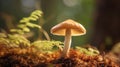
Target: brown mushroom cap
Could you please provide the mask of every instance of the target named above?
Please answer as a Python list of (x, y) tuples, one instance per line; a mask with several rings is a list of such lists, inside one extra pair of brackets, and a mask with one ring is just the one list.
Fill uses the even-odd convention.
[(65, 36), (66, 29), (71, 29), (71, 36), (75, 36), (82, 35), (86, 34), (86, 29), (80, 24), (75, 21), (74, 21), (70, 19), (69, 19), (65, 21), (56, 25), (57, 26), (52, 27), (51, 32), (52, 34), (61, 36)]

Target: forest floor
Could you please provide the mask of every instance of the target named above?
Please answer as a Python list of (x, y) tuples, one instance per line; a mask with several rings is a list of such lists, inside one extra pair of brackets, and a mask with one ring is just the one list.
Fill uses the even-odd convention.
[(27, 48), (7, 48), (3, 46), (0, 46), (0, 67), (120, 67), (120, 61), (117, 55), (111, 54), (113, 53), (104, 54), (92, 55), (94, 56), (87, 55), (83, 53), (81, 53), (78, 51), (74, 49), (71, 49), (69, 53), (69, 56), (67, 57), (61, 58), (61, 52), (62, 51), (58, 50), (52, 53), (43, 53), (36, 51), (31, 47)]

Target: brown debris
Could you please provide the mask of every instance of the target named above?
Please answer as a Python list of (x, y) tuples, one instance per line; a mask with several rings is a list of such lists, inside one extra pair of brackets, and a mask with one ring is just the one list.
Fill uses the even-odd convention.
[(112, 57), (110, 55), (109, 57), (107, 56), (99, 55), (91, 56), (78, 52), (77, 50), (71, 49), (69, 53), (69, 56), (64, 58), (61, 57), (61, 51), (57, 51), (51, 54), (44, 53), (38, 52), (33, 49), (29, 48), (24, 49), (16, 48), (6, 48), (0, 47), (1, 48), (0, 51), (0, 67), (119, 67), (120, 61), (119, 63), (115, 63), (117, 62), (113, 59), (109, 59)]

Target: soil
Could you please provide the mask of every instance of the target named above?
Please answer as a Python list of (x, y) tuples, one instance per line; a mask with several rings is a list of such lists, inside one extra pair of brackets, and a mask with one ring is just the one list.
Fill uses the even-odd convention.
[(78, 51), (74, 49), (71, 49), (69, 53), (69, 56), (67, 57), (62, 58), (61, 56), (61, 52), (60, 50), (56, 51), (55, 51), (52, 53), (42, 53), (35, 50), (32, 47), (28, 48), (8, 48), (1, 46), (0, 47), (0, 67), (120, 67), (120, 63), (119, 59), (116, 59), (113, 55), (103, 54), (91, 56), (87, 55), (83, 53), (81, 53)]

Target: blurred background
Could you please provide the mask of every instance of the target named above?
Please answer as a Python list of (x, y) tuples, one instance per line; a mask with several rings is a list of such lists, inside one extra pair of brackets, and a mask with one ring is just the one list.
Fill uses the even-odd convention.
[[(72, 19), (80, 23), (86, 28), (87, 32), (87, 34), (82, 36), (73, 37), (72, 42), (72, 46), (80, 46), (91, 45), (96, 47), (100, 50), (103, 51), (109, 51), (116, 43), (120, 42), (120, 1), (118, 0), (0, 0), (0, 32), (3, 32), (10, 33), (9, 29), (16, 28), (16, 26), (23, 17), (28, 17), (33, 10), (39, 9), (43, 11), (43, 15), (39, 22), (37, 20), (36, 24), (38, 24), (43, 27), (44, 30), (47, 31), (52, 41), (53, 40), (64, 41), (64, 37), (57, 36), (53, 35), (50, 33), (50, 29), (55, 25), (63, 21), (68, 19)], [(34, 35), (29, 38), (32, 42), (33, 41), (37, 39), (44, 40), (46, 39), (42, 32), (38, 32), (40, 31), (36, 29), (33, 29), (33, 31)], [(28, 35), (27, 33), (26, 37)]]

